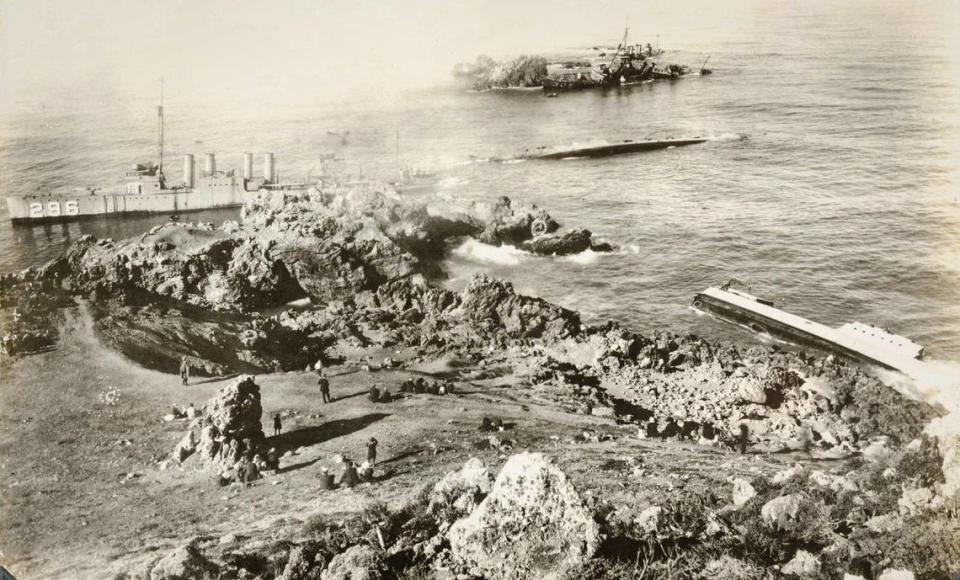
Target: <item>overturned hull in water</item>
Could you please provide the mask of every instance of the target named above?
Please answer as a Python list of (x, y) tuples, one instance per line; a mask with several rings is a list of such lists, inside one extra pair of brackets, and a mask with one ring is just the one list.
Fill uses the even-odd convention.
[(551, 160), (582, 157), (589, 157), (593, 158), (602, 157), (691, 145), (706, 142), (707, 138), (696, 137), (688, 139), (675, 139), (640, 141), (625, 141), (620, 143), (599, 145), (583, 147), (559, 148), (543, 148), (530, 152), (526, 152), (513, 159), (532, 159)]
[(714, 313), (724, 318), (747, 326), (755, 332), (768, 334), (802, 346), (808, 346), (835, 353), (860, 362), (864, 362), (903, 372), (915, 367), (923, 356), (924, 347), (901, 336), (890, 333), (880, 328), (857, 322), (844, 324), (836, 329), (775, 308), (772, 302), (758, 298), (747, 293), (724, 286), (719, 288), (711, 287), (696, 295), (693, 306), (699, 310)]

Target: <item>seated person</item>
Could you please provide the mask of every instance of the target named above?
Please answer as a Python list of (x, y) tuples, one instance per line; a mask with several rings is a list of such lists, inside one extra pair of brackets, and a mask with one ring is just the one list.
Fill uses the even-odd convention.
[(324, 491), (329, 490), (335, 489), (334, 475), (330, 473), (327, 467), (323, 466), (319, 477), (320, 481), (320, 490)]
[(352, 461), (347, 460), (340, 480), (339, 485), (345, 487), (351, 488), (360, 483), (358, 471)]

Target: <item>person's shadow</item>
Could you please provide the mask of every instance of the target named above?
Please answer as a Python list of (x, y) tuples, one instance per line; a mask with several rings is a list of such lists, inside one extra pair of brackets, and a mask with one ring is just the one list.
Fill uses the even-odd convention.
[(371, 413), (362, 416), (348, 419), (340, 419), (327, 422), (320, 425), (301, 428), (268, 438), (267, 443), (268, 447), (273, 447), (277, 449), (278, 453), (282, 454), (288, 450), (315, 445), (333, 439), (347, 435), (363, 429), (372, 424), (389, 416), (389, 413)]

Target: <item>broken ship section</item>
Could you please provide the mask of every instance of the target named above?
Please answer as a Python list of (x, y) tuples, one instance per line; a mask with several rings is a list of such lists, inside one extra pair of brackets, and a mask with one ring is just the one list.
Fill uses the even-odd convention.
[(721, 287), (710, 287), (696, 295), (693, 306), (699, 310), (711, 312), (731, 321), (743, 324), (758, 333), (766, 333), (799, 345), (814, 347), (859, 361), (906, 373), (915, 368), (924, 353), (923, 346), (903, 337), (873, 326), (858, 322), (848, 323), (836, 328), (830, 327), (775, 308), (772, 302), (725, 285)]

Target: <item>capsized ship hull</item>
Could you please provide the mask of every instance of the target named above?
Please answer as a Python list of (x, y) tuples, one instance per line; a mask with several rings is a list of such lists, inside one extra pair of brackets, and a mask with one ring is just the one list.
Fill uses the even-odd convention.
[(857, 322), (844, 324), (836, 329), (775, 308), (772, 303), (743, 292), (726, 288), (711, 287), (696, 295), (693, 306), (699, 310), (711, 312), (729, 320), (746, 325), (755, 332), (768, 334), (802, 346), (808, 346), (835, 353), (860, 362), (864, 362), (907, 373), (914, 369), (923, 355), (924, 347), (904, 337), (890, 333), (877, 327)]
[(676, 139), (637, 141), (626, 141), (619, 143), (573, 148), (545, 149), (523, 154), (518, 158), (525, 159), (553, 160), (580, 157), (602, 157), (661, 149), (698, 144), (706, 142), (707, 138), (696, 137), (688, 139)]

